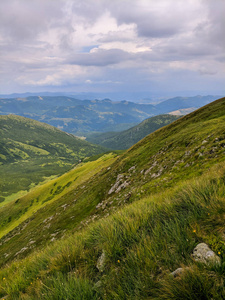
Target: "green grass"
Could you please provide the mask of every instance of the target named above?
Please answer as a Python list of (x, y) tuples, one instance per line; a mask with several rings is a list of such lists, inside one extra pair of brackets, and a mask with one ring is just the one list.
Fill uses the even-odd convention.
[[(79, 165), (67, 173), (44, 184), (35, 188), (28, 194), (21, 198), (2, 207), (1, 211), (0, 232), (0, 238), (2, 237), (29, 218), (41, 208), (45, 207), (46, 205), (54, 202), (58, 200), (69, 192), (74, 190), (75, 188), (84, 183), (102, 169), (106, 167), (112, 163), (115, 159), (116, 155), (112, 153), (110, 153), (101, 157), (96, 161), (84, 163), (79, 164)], [(55, 213), (54, 212), (58, 205), (58, 202), (57, 202), (51, 206), (51, 213)], [(41, 220), (38, 218), (38, 222)]]
[[(15, 262), (0, 271), (0, 296), (10, 295), (9, 299), (64, 299), (61, 297), (71, 297), (77, 292), (81, 300), (87, 297), (95, 299), (214, 299), (221, 299), (225, 298), (224, 271), (225, 246), (222, 236), (224, 223), (223, 218), (225, 211), (225, 164), (214, 167), (210, 173), (203, 176), (197, 180), (190, 181), (175, 189), (153, 196), (144, 199), (130, 205), (107, 218), (96, 222), (84, 230), (55, 243), (43, 251), (37, 252), (23, 260)], [(198, 242), (206, 242), (214, 251), (219, 252), (222, 260), (221, 267), (202, 266), (192, 260), (191, 253)], [(168, 275), (178, 267), (188, 267), (180, 279), (173, 279)], [(106, 253), (105, 265), (102, 273), (96, 268), (97, 262), (103, 251)]]

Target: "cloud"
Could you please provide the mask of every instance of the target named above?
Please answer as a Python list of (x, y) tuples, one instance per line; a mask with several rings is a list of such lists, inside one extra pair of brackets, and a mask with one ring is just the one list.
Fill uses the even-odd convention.
[(225, 0), (188, 0), (184, 1), (170, 0), (84, 0), (9, 0), (0, 2), (0, 90), (5, 91), (17, 91), (17, 89), (28, 89), (35, 86), (38, 88), (45, 87), (66, 89), (68, 87), (102, 89), (114, 89), (127, 90), (131, 89), (151, 90), (159, 86), (160, 82), (169, 89), (173, 79), (177, 81), (177, 73), (182, 81), (180, 85), (189, 88), (196, 86), (191, 79), (207, 80), (205, 86), (209, 86), (209, 79), (217, 88), (225, 78), (224, 53), (225, 37), (224, 33), (225, 21), (224, 17), (225, 5)]
[(17, 41), (23, 41), (33, 39), (41, 32), (48, 30), (49, 27), (56, 25), (56, 21), (61, 19), (63, 14), (62, 9), (62, 0), (57, 0), (57, 5), (55, 5), (55, 1), (50, 0), (46, 1), (42, 0), (38, 1), (34, 0), (25, 1), (27, 0), (10, 0), (8, 1), (1, 1), (0, 8), (0, 22), (1, 34), (7, 39)]
[(101, 66), (101, 67), (110, 65), (117, 64), (123, 61), (129, 60), (131, 56), (130, 54), (124, 51), (117, 49), (104, 50), (102, 49), (96, 49), (95, 51), (88, 53), (82, 53), (76, 54), (66, 63), (84, 66)]

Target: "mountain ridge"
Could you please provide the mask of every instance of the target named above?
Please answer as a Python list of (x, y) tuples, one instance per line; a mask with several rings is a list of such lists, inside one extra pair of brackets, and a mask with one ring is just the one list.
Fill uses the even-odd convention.
[(89, 132), (95, 132), (118, 131), (125, 130), (140, 123), (145, 119), (158, 114), (167, 113), (182, 108), (194, 107), (197, 108), (208, 103), (208, 102), (216, 99), (216, 96), (199, 96), (186, 98), (178, 97), (170, 99), (155, 105), (149, 104), (141, 104), (128, 101), (112, 101), (109, 99), (97, 100), (81, 100), (66, 96), (59, 96), (55, 97), (45, 96), (30, 96), (25, 98), (16, 98), (0, 99), (0, 114), (8, 114), (12, 113), (31, 118), (39, 121), (44, 122), (59, 128), (67, 132), (82, 136)]

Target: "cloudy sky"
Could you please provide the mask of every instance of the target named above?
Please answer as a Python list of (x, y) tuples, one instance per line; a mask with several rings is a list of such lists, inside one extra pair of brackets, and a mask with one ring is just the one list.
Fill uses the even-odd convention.
[(100, 92), (104, 94), (115, 92), (120, 93), (145, 93), (151, 96), (210, 94), (225, 95), (225, 0), (86, 0), (0, 0), (0, 93), (53, 91), (62, 92)]

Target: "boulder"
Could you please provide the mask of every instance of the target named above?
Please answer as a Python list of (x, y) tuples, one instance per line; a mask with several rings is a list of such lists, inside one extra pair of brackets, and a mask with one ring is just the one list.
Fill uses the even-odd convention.
[(208, 245), (204, 243), (200, 243), (194, 248), (192, 256), (195, 261), (207, 264), (216, 264), (220, 265), (221, 264), (221, 260), (220, 257), (215, 254), (215, 252), (210, 249)]

